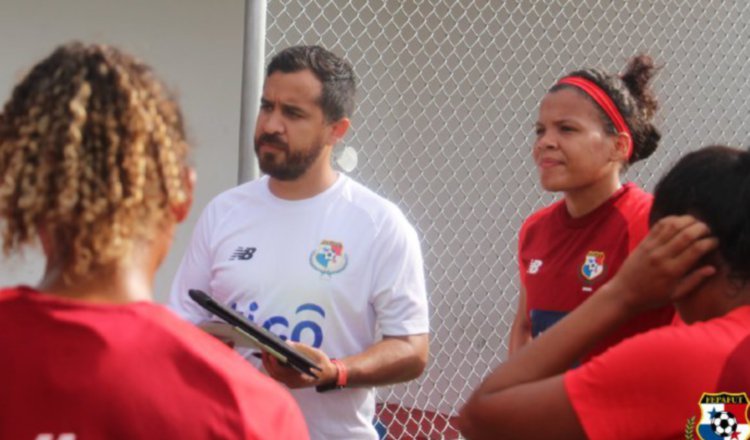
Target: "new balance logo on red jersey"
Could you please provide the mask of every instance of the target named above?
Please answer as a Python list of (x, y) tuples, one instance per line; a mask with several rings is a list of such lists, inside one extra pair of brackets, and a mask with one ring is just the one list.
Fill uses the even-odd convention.
[(38, 434), (35, 440), (76, 440), (76, 435), (73, 433), (64, 433), (57, 435), (50, 433), (42, 433)]
[(528, 268), (527, 273), (532, 274), (537, 274), (543, 264), (543, 261), (541, 260), (536, 259), (532, 259), (529, 264)]
[(230, 261), (237, 260), (250, 260), (253, 256), (257, 249), (254, 247), (239, 247), (232, 255), (230, 258)]

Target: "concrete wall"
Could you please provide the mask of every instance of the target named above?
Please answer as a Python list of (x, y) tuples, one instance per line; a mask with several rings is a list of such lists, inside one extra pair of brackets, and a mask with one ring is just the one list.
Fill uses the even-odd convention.
[[(149, 63), (177, 93), (185, 115), (189, 137), (194, 147), (193, 159), (199, 175), (193, 211), (187, 221), (178, 231), (174, 245), (156, 280), (156, 298), (162, 302), (167, 298), (169, 286), (195, 221), (201, 210), (212, 196), (236, 183), (238, 156), (244, 0), (207, 1), (203, 0), (134, 0), (130, 1), (98, 0), (0, 0), (0, 101), (6, 101), (14, 85), (35, 62), (50, 53), (57, 44), (76, 39), (86, 42), (99, 42), (117, 45)], [(22, 257), (0, 260), (0, 286), (18, 283), (35, 284), (43, 268), (43, 259), (38, 250), (29, 248)]]

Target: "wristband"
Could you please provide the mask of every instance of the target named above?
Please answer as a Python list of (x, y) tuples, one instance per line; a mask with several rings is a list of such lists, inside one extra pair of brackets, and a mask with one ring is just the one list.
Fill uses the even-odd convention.
[(316, 392), (324, 392), (336, 389), (342, 389), (346, 387), (348, 379), (348, 371), (344, 363), (337, 359), (331, 359), (331, 361), (336, 368), (337, 372), (336, 378), (334, 382), (322, 385), (316, 386)]
[(336, 385), (338, 388), (342, 388), (346, 387), (348, 380), (348, 371), (344, 363), (337, 359), (333, 359), (332, 362), (337, 368), (337, 376)]

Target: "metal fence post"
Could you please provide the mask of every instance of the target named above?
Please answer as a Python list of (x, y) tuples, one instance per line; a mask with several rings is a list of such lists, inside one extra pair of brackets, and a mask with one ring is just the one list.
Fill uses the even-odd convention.
[(242, 87), (238, 175), (238, 184), (257, 178), (259, 174), (258, 166), (253, 147), (253, 136), (259, 101), (262, 91), (264, 75), (266, 12), (266, 0), (245, 0), (245, 18), (243, 60)]

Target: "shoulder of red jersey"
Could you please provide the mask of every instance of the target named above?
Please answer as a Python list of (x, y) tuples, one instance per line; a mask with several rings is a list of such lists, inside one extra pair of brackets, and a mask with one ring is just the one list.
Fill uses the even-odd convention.
[(623, 197), (621, 197), (614, 203), (618, 206), (627, 206), (631, 209), (644, 209), (649, 212), (653, 201), (653, 195), (645, 191), (638, 186), (632, 183), (628, 183), (626, 186), (626, 190)]
[(552, 217), (557, 210), (561, 208), (559, 207), (564, 204), (564, 198), (555, 202), (536, 211), (527, 217), (524, 221), (522, 226), (522, 230), (527, 229), (532, 226), (536, 224), (544, 221)]

